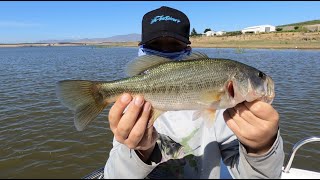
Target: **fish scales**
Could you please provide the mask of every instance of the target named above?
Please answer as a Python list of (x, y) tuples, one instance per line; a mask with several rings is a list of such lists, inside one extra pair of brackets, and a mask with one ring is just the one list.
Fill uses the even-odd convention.
[[(143, 94), (144, 98), (152, 103), (154, 107), (163, 110), (191, 109), (195, 109), (194, 105), (198, 104), (196, 109), (203, 108), (203, 105), (199, 104), (200, 98), (198, 91), (213, 89), (219, 92), (229, 77), (227, 73), (221, 74), (211, 70), (214, 69), (220, 69), (225, 72), (229, 70), (222, 62), (224, 60), (218, 60), (204, 59), (202, 60), (173, 62), (165, 64), (151, 70), (146, 74), (114, 82), (115, 91), (115, 95), (126, 92), (133, 94)], [(109, 89), (105, 88), (107, 91), (103, 92), (107, 98)], [(230, 63), (228, 60), (226, 63)]]

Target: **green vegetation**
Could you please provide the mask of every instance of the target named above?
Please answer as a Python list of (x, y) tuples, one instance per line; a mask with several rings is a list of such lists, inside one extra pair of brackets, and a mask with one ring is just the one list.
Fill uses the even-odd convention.
[(310, 20), (312, 21), (308, 21), (296, 23), (284, 25), (280, 25), (276, 27), (292, 26), (303, 26), (307, 25), (320, 24), (320, 20)]
[(124, 45), (120, 43), (110, 43), (110, 44), (96, 45), (92, 45), (92, 47), (97, 48), (108, 48), (117, 47), (121, 47)]
[(108, 48), (115, 47), (115, 45), (95, 45), (92, 47), (99, 48)]
[[(265, 48), (280, 49), (284, 48), (289, 49), (320, 49), (320, 32), (285, 32), (280, 31), (272, 33), (249, 34), (245, 34), (229, 36), (201, 37), (193, 37), (189, 39), (192, 43), (193, 47), (200, 47), (223, 48), (235, 48), (235, 53), (240, 54), (244, 54), (246, 49), (257, 48)], [(235, 34), (235, 32), (232, 33)]]
[(229, 31), (231, 32), (226, 32), (226, 36), (235, 36), (240, 35), (243, 33), (240, 31)]
[(196, 32), (195, 28), (193, 28), (190, 35), (191, 37), (196, 36), (200, 35)]

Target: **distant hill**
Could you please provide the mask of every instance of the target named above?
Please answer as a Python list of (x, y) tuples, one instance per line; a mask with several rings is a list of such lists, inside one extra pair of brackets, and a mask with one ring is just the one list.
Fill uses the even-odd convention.
[(118, 35), (105, 38), (92, 38), (76, 39), (78, 40), (72, 39), (54, 40), (45, 40), (39, 41), (36, 43), (64, 43), (68, 42), (72, 43), (87, 42), (136, 42), (141, 40), (141, 34), (138, 34), (134, 33), (132, 34), (122, 35)]
[(320, 24), (320, 20), (310, 20), (312, 21), (307, 21), (296, 23), (288, 24), (284, 25), (280, 25), (276, 27), (292, 26), (302, 26), (309, 25)]
[[(77, 39), (73, 39), (53, 40), (42, 40), (35, 43), (84, 43), (89, 42), (93, 43), (112, 42), (137, 42), (141, 40), (141, 34), (133, 33), (132, 34), (122, 35), (118, 35), (105, 38), (89, 38)], [(278, 25), (277, 27), (284, 28), (288, 27), (287, 31), (288, 30), (293, 29), (295, 25), (296, 26), (306, 26), (320, 24), (320, 20), (310, 20), (312, 21), (307, 21), (296, 23), (282, 25)]]

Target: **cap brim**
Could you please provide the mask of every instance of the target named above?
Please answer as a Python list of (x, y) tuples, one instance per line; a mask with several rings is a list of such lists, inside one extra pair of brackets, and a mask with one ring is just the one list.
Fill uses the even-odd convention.
[(186, 38), (178, 34), (170, 32), (163, 31), (161, 32), (153, 33), (150, 35), (149, 36), (150, 38), (140, 42), (139, 45), (146, 44), (148, 42), (153, 40), (157, 38), (164, 37), (171, 37), (187, 44), (191, 44), (191, 42)]

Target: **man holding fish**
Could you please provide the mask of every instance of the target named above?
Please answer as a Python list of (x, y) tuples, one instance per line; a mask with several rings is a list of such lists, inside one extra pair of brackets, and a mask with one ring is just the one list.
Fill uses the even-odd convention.
[(113, 146), (103, 174), (107, 178), (220, 178), (220, 163), (222, 159), (234, 178), (280, 178), (284, 159), (283, 143), (279, 129), (279, 113), (270, 105), (275, 96), (274, 89), (274, 83), (271, 77), (257, 69), (242, 63), (227, 59), (212, 59), (201, 53), (192, 52), (189, 39), (190, 24), (187, 15), (175, 9), (163, 6), (144, 15), (142, 22), (142, 40), (139, 45), (139, 57), (127, 65), (126, 73), (131, 77), (107, 82), (76, 80), (68, 80), (59, 82), (57, 86), (57, 94), (59, 98), (66, 106), (75, 111), (75, 117), (74, 122), (77, 129), (82, 130), (109, 104), (115, 102), (109, 113), (109, 123), (114, 136)]
[[(279, 132), (279, 116), (277, 111), (271, 106), (271, 102), (274, 97), (274, 93), (267, 92), (264, 97), (257, 100), (248, 98), (232, 107), (223, 104), (215, 105), (217, 111), (210, 109), (205, 112), (190, 110), (160, 112), (156, 121), (150, 125), (154, 113), (149, 102), (141, 95), (132, 96), (128, 93), (124, 93), (114, 104), (109, 113), (110, 128), (114, 134), (113, 148), (105, 167), (105, 178), (200, 178), (220, 178), (220, 158), (225, 163), (234, 178), (280, 178), (284, 159), (283, 142)], [(139, 58), (143, 55), (155, 55), (171, 59), (175, 61), (184, 59), (192, 54), (189, 39), (190, 24), (186, 15), (178, 10), (167, 7), (161, 7), (144, 15), (142, 22), (142, 39), (139, 50)], [(229, 95), (236, 97), (240, 90), (235, 90), (235, 85), (226, 84)], [(212, 92), (202, 96), (208, 100), (214, 98), (218, 100), (224, 95)], [(258, 76), (265, 76), (273, 91), (273, 83), (271, 79), (260, 71)], [(269, 87), (264, 91), (271, 91)], [(212, 118), (216, 121), (210, 122)], [(252, 83), (250, 88), (254, 88)], [(167, 102), (168, 107), (171, 102)]]

